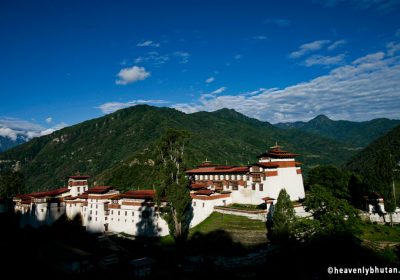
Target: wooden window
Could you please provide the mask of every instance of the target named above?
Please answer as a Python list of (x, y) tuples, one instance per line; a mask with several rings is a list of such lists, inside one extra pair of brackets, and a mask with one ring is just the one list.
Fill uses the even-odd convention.
[(194, 206), (196, 206), (196, 202), (194, 200), (193, 205)]
[(263, 184), (260, 184), (259, 187), (259, 191), (263, 191)]
[(252, 184), (252, 190), (255, 190), (256, 189), (256, 185), (254, 184)]
[(205, 203), (203, 201), (203, 209), (205, 207)]
[(125, 216), (127, 216), (127, 211), (125, 211)]
[(134, 216), (134, 211), (132, 211), (132, 216)]

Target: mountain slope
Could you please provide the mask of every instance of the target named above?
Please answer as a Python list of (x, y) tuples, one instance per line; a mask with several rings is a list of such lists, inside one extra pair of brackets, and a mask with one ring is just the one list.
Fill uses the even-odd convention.
[(145, 105), (140, 105), (117, 111), (111, 114), (62, 129), (51, 134), (33, 140), (0, 154), (2, 164), (14, 164), (19, 161), (29, 189), (36, 190), (57, 187), (64, 184), (66, 176), (77, 172), (90, 174), (97, 183), (112, 184), (117, 187), (149, 187), (155, 184), (152, 175), (154, 171), (155, 148), (154, 143), (167, 128), (185, 129), (191, 133), (191, 139), (186, 151), (186, 158), (189, 168), (207, 159), (223, 164), (245, 164), (256, 161), (255, 157), (277, 141), (286, 149), (303, 155), (298, 159), (304, 162), (304, 169), (320, 164), (343, 164), (354, 153), (352, 149), (329, 139), (296, 130), (288, 130), (277, 128), (268, 123), (249, 118), (233, 110), (224, 109), (209, 113), (205, 112), (186, 114), (174, 109), (153, 107)]
[(376, 119), (369, 121), (362, 122), (342, 121), (344, 120), (335, 121), (330, 119), (324, 115), (320, 115), (307, 122), (279, 123), (275, 125), (281, 128), (294, 128), (329, 138), (343, 143), (350, 144), (355, 147), (365, 147), (374, 140), (388, 132), (396, 126), (400, 124), (400, 120), (392, 120), (384, 118)]
[(389, 150), (393, 159), (396, 163), (400, 163), (400, 125), (399, 125), (383, 136), (379, 138), (372, 143), (367, 147), (358, 153), (348, 162), (346, 166), (351, 170), (358, 172), (364, 175), (369, 173), (374, 174), (374, 170), (376, 165), (376, 161), (377, 155), (385, 149)]

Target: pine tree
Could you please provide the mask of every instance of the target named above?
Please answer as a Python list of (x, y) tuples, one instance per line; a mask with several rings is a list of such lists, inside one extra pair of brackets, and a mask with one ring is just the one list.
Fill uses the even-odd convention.
[(294, 232), (294, 228), (296, 220), (294, 208), (290, 199), (290, 197), (287, 193), (285, 189), (282, 189), (279, 194), (277, 202), (275, 206), (272, 221), (272, 231), (271, 235), (272, 241), (279, 243), (283, 243), (290, 240), (293, 236)]
[(395, 202), (392, 183), (393, 181), (393, 170), (395, 165), (389, 150), (385, 148), (382, 152), (377, 155), (375, 169), (375, 179), (374, 183), (377, 185), (380, 190), (380, 192), (384, 199), (385, 211), (389, 213), (390, 219), (390, 224), (393, 225), (392, 217), (392, 213), (394, 212), (396, 207)]
[(184, 131), (168, 129), (161, 138), (158, 145), (159, 159), (158, 163), (160, 167), (160, 177), (161, 187), (158, 193), (158, 201), (166, 200), (167, 204), (165, 208), (163, 217), (167, 221), (171, 235), (173, 236), (177, 244), (181, 243), (187, 238), (190, 221), (192, 217), (191, 200), (190, 194), (188, 186), (188, 181), (185, 176), (183, 162), (184, 150), (189, 138), (189, 133)]

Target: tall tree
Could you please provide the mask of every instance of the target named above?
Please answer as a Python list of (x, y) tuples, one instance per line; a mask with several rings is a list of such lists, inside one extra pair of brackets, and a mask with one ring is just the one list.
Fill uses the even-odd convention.
[(160, 179), (161, 187), (158, 193), (158, 201), (164, 199), (167, 201), (167, 205), (165, 209), (164, 216), (169, 226), (170, 233), (172, 234), (178, 245), (187, 238), (190, 221), (192, 217), (191, 200), (188, 184), (184, 171), (184, 165), (183, 163), (185, 147), (189, 139), (189, 133), (185, 131), (168, 129), (161, 138), (158, 144), (159, 159), (158, 163), (160, 167)]
[(358, 231), (359, 220), (360, 220), (356, 209), (349, 204), (347, 200), (336, 198), (328, 188), (316, 184), (312, 186), (309, 191), (307, 191), (304, 203), (306, 211), (311, 212), (314, 219), (320, 222), (321, 233), (328, 235), (334, 234), (353, 233)]
[(21, 193), (23, 193), (25, 189), (24, 181), (24, 177), (22, 173), (18, 171), (7, 170), (0, 173), (0, 197), (4, 197), (5, 198), (10, 199), (15, 195)]
[(274, 242), (281, 243), (288, 241), (293, 237), (294, 231), (294, 227), (296, 220), (294, 208), (289, 196), (284, 188), (282, 189), (279, 194), (277, 202), (274, 209), (272, 221), (272, 228), (271, 237)]
[(376, 185), (380, 191), (379, 191), (383, 197), (385, 206), (385, 211), (389, 213), (390, 217), (390, 222), (393, 226), (392, 214), (395, 210), (396, 206), (395, 201), (393, 187), (393, 182), (394, 178), (393, 175), (393, 171), (395, 167), (395, 164), (391, 155), (390, 151), (388, 149), (384, 149), (376, 155), (376, 159), (375, 170), (373, 178), (368, 178), (370, 182)]

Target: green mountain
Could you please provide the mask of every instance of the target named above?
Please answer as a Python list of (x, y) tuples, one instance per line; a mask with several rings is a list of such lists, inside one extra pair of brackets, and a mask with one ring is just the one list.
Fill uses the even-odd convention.
[(0, 154), (0, 168), (18, 163), (25, 177), (28, 190), (39, 190), (57, 187), (65, 184), (65, 176), (78, 173), (91, 175), (93, 184), (109, 184), (123, 189), (132, 188), (157, 187), (154, 177), (155, 142), (167, 128), (185, 129), (191, 133), (191, 139), (186, 151), (187, 167), (193, 167), (206, 159), (222, 164), (245, 164), (256, 161), (256, 156), (277, 142), (289, 151), (301, 154), (298, 160), (303, 162), (305, 170), (320, 164), (344, 164), (355, 152), (350, 145), (340, 144), (333, 140), (298, 130), (278, 128), (268, 123), (247, 117), (233, 110), (223, 109), (213, 112), (200, 112), (188, 114), (169, 108), (161, 108), (144, 105), (139, 105), (117, 111), (108, 115), (59, 130), (49, 135), (37, 138)]
[(386, 149), (390, 151), (392, 158), (396, 163), (400, 163), (400, 125), (399, 125), (383, 136), (377, 139), (364, 149), (352, 157), (350, 161), (346, 165), (349, 170), (355, 171), (363, 175), (367, 175), (367, 173), (373, 174), (376, 164), (377, 155)]
[(375, 119), (370, 121), (360, 122), (345, 121), (343, 120), (335, 121), (330, 119), (324, 115), (320, 115), (307, 122), (279, 123), (275, 125), (281, 128), (293, 128), (323, 136), (343, 143), (349, 144), (355, 147), (365, 147), (374, 140), (388, 132), (396, 126), (400, 124), (400, 120), (392, 120), (384, 118)]

